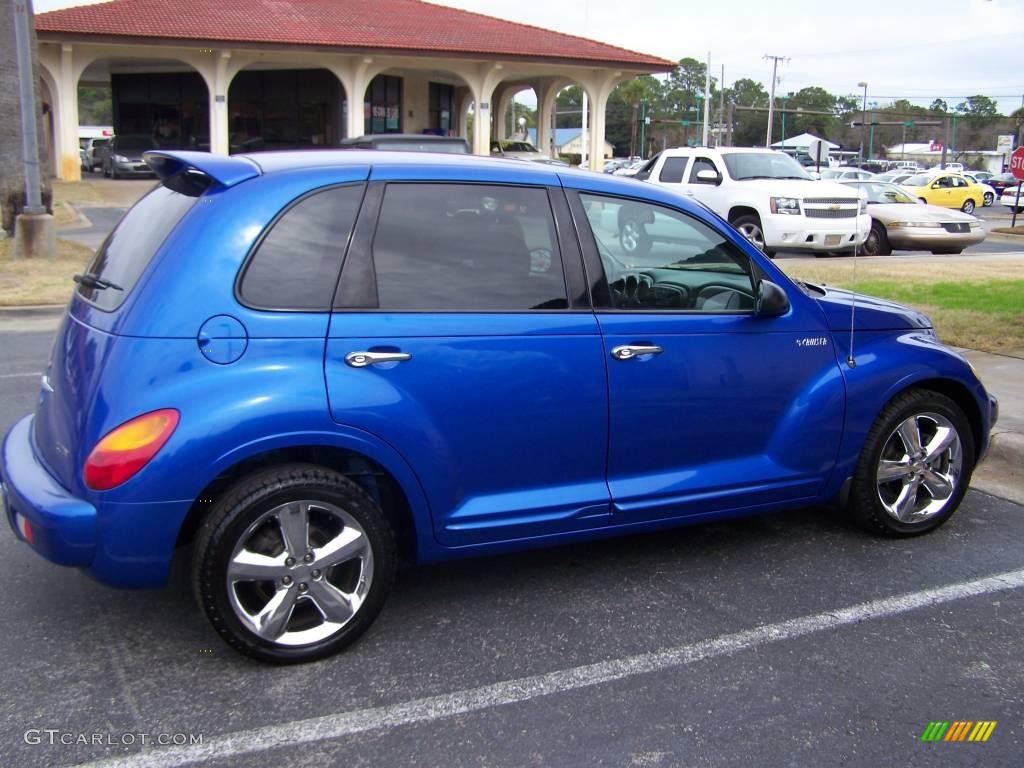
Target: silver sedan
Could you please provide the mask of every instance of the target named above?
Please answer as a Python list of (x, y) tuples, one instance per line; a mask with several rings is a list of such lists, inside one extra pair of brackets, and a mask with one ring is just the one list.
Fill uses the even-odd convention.
[(864, 255), (888, 255), (894, 250), (929, 250), (935, 254), (959, 254), (965, 247), (982, 242), (986, 236), (982, 222), (974, 216), (957, 211), (922, 203), (894, 184), (875, 181), (851, 181), (842, 183), (857, 187), (866, 198), (873, 227), (863, 247)]

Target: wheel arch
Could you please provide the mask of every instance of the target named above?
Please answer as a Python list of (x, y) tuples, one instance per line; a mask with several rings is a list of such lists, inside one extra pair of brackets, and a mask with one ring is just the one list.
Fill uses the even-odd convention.
[(959, 381), (943, 378), (927, 378), (916, 382), (895, 394), (886, 404), (900, 394), (911, 389), (924, 389), (939, 393), (954, 401), (963, 412), (970, 425), (975, 449), (975, 465), (977, 465), (979, 455), (987, 437), (983, 434), (982, 427), (983, 422), (981, 410), (975, 398), (967, 387)]
[(759, 211), (755, 208), (746, 204), (737, 204), (730, 207), (727, 217), (727, 221), (731, 224), (744, 215), (754, 215), (763, 226), (763, 219)]
[(176, 546), (188, 544), (192, 540), (209, 511), (220, 496), (243, 478), (261, 469), (285, 463), (306, 463), (336, 471), (352, 480), (370, 495), (381, 508), (395, 532), (401, 561), (405, 563), (416, 563), (421, 551), (432, 543), (429, 510), (424, 492), (410, 467), (389, 447), (364, 438), (349, 440), (333, 436), (297, 436), (289, 440), (270, 438), (234, 451), (215, 463), (214, 474), (191, 504), (179, 528)]

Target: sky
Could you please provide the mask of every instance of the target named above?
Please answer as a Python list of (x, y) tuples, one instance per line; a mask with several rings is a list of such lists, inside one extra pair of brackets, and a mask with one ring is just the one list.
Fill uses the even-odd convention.
[[(981, 93), (997, 100), (1004, 115), (1024, 104), (1024, 66), (1020, 66), (1024, 37), (1024, 0), (929, 0), (925, 3), (902, 0), (859, 0), (853, 4), (818, 0), (726, 0), (699, 3), (692, 0), (644, 0), (639, 4), (616, 0), (432, 0), (437, 3), (590, 38), (676, 61), (687, 56), (706, 61), (710, 52), (712, 76), (719, 77), (724, 64), (727, 85), (744, 76), (762, 82), (768, 89), (772, 64), (764, 59), (765, 54), (786, 57), (779, 67), (777, 92), (785, 93), (816, 84), (836, 95), (864, 96), (857, 82), (868, 82), (867, 100), (883, 106), (901, 97), (926, 106), (936, 98), (944, 98), (951, 108), (969, 95)], [(80, 0), (33, 0), (36, 13), (84, 3)]]

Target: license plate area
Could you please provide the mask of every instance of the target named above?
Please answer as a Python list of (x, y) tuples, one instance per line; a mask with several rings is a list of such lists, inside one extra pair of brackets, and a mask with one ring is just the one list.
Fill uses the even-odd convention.
[(842, 235), (825, 235), (825, 246), (839, 246), (842, 240)]

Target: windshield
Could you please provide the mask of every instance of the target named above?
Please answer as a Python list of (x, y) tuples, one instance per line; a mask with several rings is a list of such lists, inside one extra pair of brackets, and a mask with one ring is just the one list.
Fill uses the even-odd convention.
[(537, 152), (538, 150), (530, 144), (525, 142), (506, 141), (501, 143), (501, 147), (506, 151), (525, 152)]
[(807, 180), (811, 178), (793, 158), (781, 152), (739, 152), (722, 154), (730, 176), (736, 180), (761, 179), (800, 179)]
[(117, 149), (122, 150), (146, 150), (159, 148), (156, 143), (152, 138), (146, 136), (125, 136), (117, 138)]
[(878, 182), (864, 182), (852, 185), (866, 193), (868, 204), (881, 203), (887, 204), (896, 203), (905, 203), (916, 204), (917, 200), (906, 193), (894, 184)]
[(906, 179), (900, 182), (902, 185), (906, 186), (921, 187), (929, 185), (933, 178), (927, 174), (917, 174)]

